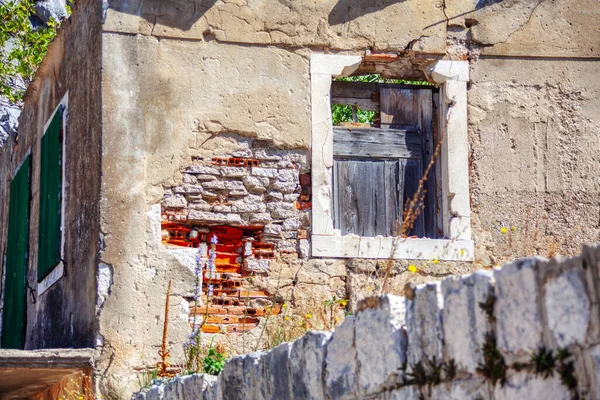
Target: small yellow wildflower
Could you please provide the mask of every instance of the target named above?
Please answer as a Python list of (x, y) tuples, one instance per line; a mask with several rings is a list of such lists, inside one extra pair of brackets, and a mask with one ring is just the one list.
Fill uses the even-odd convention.
[(287, 321), (291, 320), (290, 319), (289, 316), (285, 316), (284, 320), (285, 319)]
[(509, 230), (505, 227), (503, 227), (502, 226), (501, 231), (502, 234), (506, 234), (508, 231)]
[(439, 262), (440, 261), (436, 258), (432, 260), (433, 264), (438, 264)]
[(339, 301), (339, 303), (342, 307), (346, 307), (348, 303), (348, 300), (347, 299), (343, 299)]
[(465, 254), (465, 250), (463, 248), (462, 250), (461, 248), (460, 253), (461, 256)]
[(334, 317), (334, 321), (335, 323), (339, 322), (339, 319), (336, 317)]
[(511, 231), (514, 231), (512, 232), (516, 231), (516, 227), (515, 226), (511, 226)]
[(411, 264), (410, 264), (407, 269), (408, 271), (412, 273), (416, 273), (417, 271), (417, 267), (415, 265)]
[(312, 318), (312, 314), (311, 313), (307, 313), (306, 315), (305, 313), (305, 318), (308, 319)]
[(283, 303), (282, 308), (285, 308), (283, 309), (287, 308), (288, 304), (287, 306), (287, 303)]

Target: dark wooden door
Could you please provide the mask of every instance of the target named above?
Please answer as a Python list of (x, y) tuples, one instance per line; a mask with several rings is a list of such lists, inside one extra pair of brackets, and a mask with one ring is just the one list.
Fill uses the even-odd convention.
[(29, 228), (30, 178), (30, 156), (28, 156), (10, 183), (10, 192), (8, 234), (4, 296), (1, 348), (22, 349), (24, 345), (24, 341), (26, 313), (26, 275), (28, 260)]
[[(378, 92), (370, 96), (379, 100), (380, 108), (380, 127), (354, 129), (341, 127), (334, 127), (334, 165), (333, 169), (334, 195), (333, 201), (334, 227), (341, 230), (341, 234), (354, 234), (371, 237), (376, 235), (393, 236), (398, 234), (404, 216), (403, 211), (406, 205), (418, 191), (417, 197), (423, 206), (412, 228), (407, 234), (422, 237), (436, 237), (436, 193), (434, 168), (431, 169), (420, 190), (419, 185), (433, 152), (434, 142), (434, 121), (433, 88), (410, 88), (384, 84), (370, 87)], [(355, 95), (346, 81), (342, 91)]]

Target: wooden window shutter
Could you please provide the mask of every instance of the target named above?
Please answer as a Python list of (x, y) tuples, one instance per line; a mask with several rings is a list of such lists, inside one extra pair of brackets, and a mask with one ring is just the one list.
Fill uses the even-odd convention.
[(30, 156), (27, 157), (11, 182), (10, 187), (9, 213), (6, 261), (6, 270), (4, 292), (4, 302), (2, 328), (2, 348), (22, 349), (24, 344), (26, 305), (26, 274), (28, 261), (29, 229), (30, 179)]
[[(432, 89), (402, 88), (387, 84), (358, 85), (356, 94), (348, 82), (335, 89), (334, 95), (360, 97), (360, 88), (378, 91), (380, 104), (381, 129), (371, 128), (352, 128), (334, 127), (333, 206), (334, 229), (341, 229), (342, 235), (351, 234), (370, 237), (378, 235), (390, 236), (397, 235), (402, 223), (404, 206), (414, 195), (433, 152), (434, 111)], [(437, 237), (435, 201), (436, 195), (434, 167), (432, 169), (424, 187), (424, 208), (408, 235), (433, 238)], [(374, 98), (371, 91), (369, 97)]]
[(41, 141), (40, 212), (38, 260), (38, 281), (42, 281), (61, 260), (62, 235), (61, 230), (62, 194), (62, 111), (59, 107)]

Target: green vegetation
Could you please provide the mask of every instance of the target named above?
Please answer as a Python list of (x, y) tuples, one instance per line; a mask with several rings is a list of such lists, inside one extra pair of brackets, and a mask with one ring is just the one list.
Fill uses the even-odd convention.
[[(335, 81), (357, 82), (378, 83), (401, 84), (432, 86), (431, 83), (424, 81), (412, 81), (400, 79), (389, 79), (383, 78), (378, 74), (367, 74), (369, 75), (364, 75), (345, 77), (335, 79)], [(334, 125), (340, 125), (341, 122), (353, 122), (352, 106), (348, 105), (332, 104), (332, 117)], [(377, 113), (374, 111), (366, 111), (357, 109), (357, 116), (358, 122), (372, 124)]]
[(218, 375), (223, 369), (224, 365), (226, 361), (225, 354), (220, 352), (214, 347), (213, 348), (212, 341), (207, 354), (203, 361), (204, 364), (202, 370), (205, 373), (212, 375)]
[(57, 21), (52, 20), (46, 25), (34, 27), (30, 21), (30, 17), (34, 14), (34, 0), (24, 0), (16, 3), (10, 2), (4, 5), (0, 5), (0, 96), (6, 97), (10, 103), (21, 104), (27, 86), (31, 83), (51, 41), (55, 36), (58, 25)]

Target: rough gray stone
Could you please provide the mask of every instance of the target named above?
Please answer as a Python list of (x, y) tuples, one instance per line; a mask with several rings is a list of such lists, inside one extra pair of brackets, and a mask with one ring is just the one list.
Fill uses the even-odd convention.
[(214, 212), (221, 213), (227, 213), (232, 212), (232, 208), (231, 206), (221, 205), (216, 205), (212, 207), (212, 211)]
[(492, 278), (492, 273), (487, 271), (479, 271), (465, 277), (451, 277), (444, 279), (441, 286), (444, 300), (444, 307), (442, 311), (442, 318), (444, 327), (445, 359), (455, 361), (458, 368), (474, 373), (482, 359), (481, 349), (485, 341), (485, 334), (492, 329), (488, 315), (481, 309), (480, 304), (485, 303), (489, 296), (493, 295)]
[(297, 188), (298, 184), (297, 182), (286, 182), (278, 181), (273, 184), (273, 189), (281, 192), (282, 193), (287, 194), (295, 192)]
[(177, 195), (170, 196), (165, 198), (163, 204), (164, 208), (183, 208), (187, 206), (187, 201), (185, 197), (181, 195), (177, 194)]
[(266, 353), (258, 352), (254, 352), (248, 354), (245, 358), (243, 368), (244, 366), (244, 387), (243, 389), (246, 399), (263, 400), (268, 400), (265, 382), (265, 364), (262, 360)]
[(225, 184), (223, 181), (215, 180), (213, 181), (206, 181), (201, 184), (203, 188), (211, 190), (224, 190), (225, 188)]
[(233, 357), (233, 358), (226, 362), (222, 371), (219, 375), (218, 383), (223, 399), (232, 400), (242, 400), (246, 398), (244, 372), (244, 365), (247, 355)]
[(282, 226), (283, 230), (296, 230), (300, 228), (300, 219), (298, 218), (291, 218), (293, 219), (288, 219), (283, 222)]
[(311, 248), (309, 240), (305, 239), (302, 239), (298, 241), (298, 251), (300, 258), (306, 259), (310, 258), (311, 252)]
[(237, 201), (232, 204), (232, 211), (242, 213), (261, 213), (266, 211), (266, 207), (265, 204), (258, 202), (252, 203), (248, 203), (242, 200), (243, 201)]
[(225, 181), (224, 183), (225, 189), (232, 191), (242, 191), (246, 192), (246, 188), (242, 182), (240, 181)]
[(188, 167), (186, 171), (187, 173), (203, 175), (221, 175), (221, 171), (217, 168), (209, 166), (199, 165), (193, 165), (189, 167)]
[(66, 7), (66, 0), (48, 0), (44, 1), (36, 1), (35, 6), (35, 10), (36, 16), (46, 24), (52, 19), (59, 22), (65, 19), (69, 16)]
[(9, 137), (17, 135), (18, 127), (18, 118), (21, 112), (20, 109), (8, 106), (0, 107), (0, 147), (2, 147)]
[(496, 385), (493, 395), (495, 400), (533, 399), (531, 398), (540, 399), (565, 400), (571, 399), (571, 395), (565, 386), (563, 386), (557, 373), (546, 379), (541, 376), (537, 376), (527, 372), (520, 372), (507, 378), (507, 384), (503, 385)]
[(161, 385), (159, 386), (152, 386), (146, 393), (146, 400), (162, 400), (164, 397), (164, 393), (165, 387)]
[(244, 258), (244, 269), (249, 272), (266, 273), (270, 271), (270, 260), (265, 259)]
[(280, 169), (277, 176), (277, 179), (282, 182), (289, 182), (298, 183), (299, 179), (299, 171), (295, 169)]
[(434, 357), (438, 360), (442, 360), (443, 350), (443, 331), (441, 315), (440, 292), (440, 283), (433, 283), (417, 287), (413, 289), (413, 295), (411, 300), (406, 299), (406, 324), (408, 336), (408, 363), (409, 369), (417, 363), (421, 362), (425, 364)]
[(368, 298), (358, 303), (358, 311), (355, 318), (355, 343), (357, 354), (357, 361), (360, 366), (359, 371), (359, 390), (361, 394), (373, 394), (396, 386), (402, 382), (402, 368), (406, 361), (406, 336), (402, 327), (405, 321), (405, 313), (404, 298), (391, 295)]
[(487, 383), (483, 378), (469, 378), (441, 384), (433, 386), (431, 390), (431, 400), (444, 400), (453, 399), (460, 400), (474, 399), (483, 400), (491, 400), (490, 393)]
[(419, 391), (418, 387), (414, 386), (409, 386), (403, 387), (399, 389), (393, 390), (389, 393), (388, 400), (421, 400), (422, 397)]
[(299, 214), (293, 205), (289, 203), (278, 202), (276, 203), (267, 203), (267, 209), (271, 211), (271, 215), (275, 218), (288, 219), (297, 217)]
[(214, 175), (195, 175), (198, 182), (199, 181), (213, 181), (217, 179), (218, 178)]
[(280, 236), (282, 231), (282, 226), (278, 224), (269, 224), (264, 227), (263, 234), (265, 235), (276, 236)]
[(249, 149), (242, 149), (244, 150), (239, 150), (232, 152), (232, 157), (247, 158), (249, 158), (253, 156), (252, 151)]
[(575, 344), (584, 344), (590, 320), (590, 302), (587, 295), (583, 277), (580, 271), (574, 270), (565, 272), (545, 283), (545, 290), (544, 303), (547, 317), (548, 327), (559, 347), (565, 347)]
[(277, 178), (278, 174), (278, 170), (273, 168), (269, 168), (253, 167), (251, 173), (251, 175), (261, 177), (273, 178)]
[(357, 353), (355, 343), (355, 320), (354, 316), (349, 316), (344, 321), (334, 332), (330, 341), (327, 347), (325, 366), (325, 386), (326, 394), (329, 399), (348, 400), (352, 400), (357, 398), (358, 386)]
[(292, 345), (291, 343), (282, 343), (271, 350), (264, 356), (265, 370), (265, 377), (268, 399), (292, 399), (292, 384), (290, 372), (290, 356)]
[(183, 184), (173, 188), (173, 192), (175, 193), (188, 194), (202, 194), (204, 191), (201, 185), (187, 184)]
[(247, 189), (251, 192), (259, 193), (263, 193), (267, 190), (266, 188), (269, 184), (269, 179), (265, 177), (249, 176), (243, 176), (243, 183)]
[(273, 161), (277, 161), (281, 160), (281, 156), (275, 154), (274, 150), (268, 149), (259, 149), (255, 150), (255, 158), (260, 159), (258, 160)]
[(284, 196), (280, 193), (279, 192), (271, 191), (272, 192), (268, 192), (265, 198), (266, 200), (271, 201), (275, 200), (276, 201), (282, 201)]
[(221, 167), (221, 173), (223, 176), (230, 177), (242, 177), (250, 174), (248, 168), (242, 167), (237, 167), (223, 166), (225, 167)]
[(283, 201), (288, 202), (294, 202), (298, 199), (299, 195), (298, 193), (294, 193), (290, 194), (286, 194), (284, 197), (283, 195)]
[(295, 341), (292, 346), (290, 361), (290, 371), (293, 384), (292, 389), (293, 399), (303, 399), (318, 400), (325, 399), (325, 395), (322, 378), (327, 346), (332, 334), (328, 332), (316, 332), (312, 331), (307, 333), (301, 338)]
[(527, 352), (532, 353), (542, 346), (542, 322), (538, 307), (539, 290), (536, 283), (535, 270), (539, 259), (534, 258), (516, 261), (494, 271), (494, 277), (496, 281), (496, 291), (495, 314), (497, 321), (497, 344), (499, 349), (504, 352), (511, 353)]
[[(199, 181), (198, 180), (197, 176), (192, 174), (184, 173), (182, 176), (182, 182), (185, 183), (191, 184), (195, 184)], [(215, 177), (213, 176), (209, 176), (213, 179), (215, 179)]]
[(224, 224), (241, 225), (243, 221), (242, 220), (239, 214), (232, 214), (214, 213), (192, 210), (191, 209), (188, 215), (188, 220), (200, 224)]
[(270, 213), (258, 213), (254, 214), (251, 214), (250, 218), (250, 222), (252, 223), (259, 224), (266, 224), (272, 221), (272, 218)]

